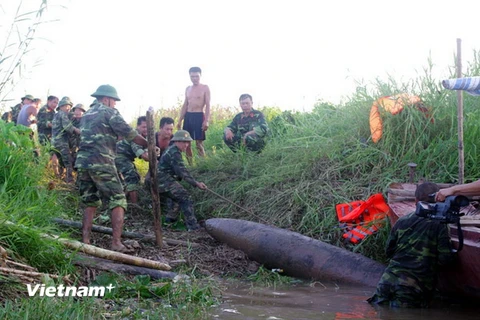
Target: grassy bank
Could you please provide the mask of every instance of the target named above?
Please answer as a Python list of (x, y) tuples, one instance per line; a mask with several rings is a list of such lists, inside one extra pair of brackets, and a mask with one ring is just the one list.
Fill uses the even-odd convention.
[[(195, 177), (204, 182), (213, 190), (254, 213), (249, 215), (208, 192), (194, 191), (199, 214), (204, 218), (217, 217), (227, 217), (254, 220), (265, 220), (274, 225), (296, 231), (341, 247), (347, 246), (341, 240), (341, 234), (335, 212), (335, 204), (368, 198), (372, 193), (385, 192), (390, 182), (406, 182), (408, 178), (408, 162), (418, 163), (416, 179), (423, 178), (435, 182), (457, 182), (458, 171), (456, 92), (443, 89), (438, 81), (431, 79), (431, 66), (425, 69), (425, 73), (407, 83), (399, 84), (391, 79), (385, 81), (377, 80), (373, 87), (358, 87), (356, 93), (340, 106), (319, 102), (311, 113), (299, 113), (285, 112), (279, 115), (270, 116), (277, 110), (265, 109), (266, 116), (270, 118), (271, 133), (267, 147), (261, 154), (235, 153), (224, 147), (221, 141), (221, 127), (226, 123), (215, 123), (206, 142), (209, 152), (207, 159), (199, 159), (194, 173)], [(399, 115), (382, 112), (384, 132), (382, 139), (376, 144), (370, 140), (369, 115), (372, 104), (378, 97), (398, 94), (403, 92), (420, 96), (429, 111), (430, 117), (412, 107), (406, 107)], [(464, 101), (465, 180), (470, 181), (480, 178), (478, 163), (480, 158), (476, 145), (480, 132), (477, 125), (480, 118), (479, 99), (465, 94)], [(388, 232), (386, 228), (357, 247), (348, 248), (384, 262), (383, 245)], [(474, 76), (479, 69), (471, 66), (469, 75)]]

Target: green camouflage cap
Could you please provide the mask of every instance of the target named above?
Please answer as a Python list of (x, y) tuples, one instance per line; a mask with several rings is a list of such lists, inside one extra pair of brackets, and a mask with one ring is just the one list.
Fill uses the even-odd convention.
[(35, 99), (32, 95), (28, 94), (21, 98), (22, 102), (24, 99), (28, 99), (33, 101)]
[(63, 105), (68, 105), (73, 106), (73, 104), (68, 97), (64, 97), (58, 104), (57, 108), (55, 109), (58, 111), (60, 107), (65, 106)]
[(79, 103), (80, 104), (76, 104), (72, 109), (72, 111), (73, 111), (78, 108), (79, 109), (80, 109), (84, 112), (86, 112), (87, 111), (85, 106), (84, 105)]
[(120, 101), (120, 97), (119, 99), (116, 89), (112, 86), (107, 84), (106, 85), (102, 85), (98, 87), (95, 93), (91, 94), (91, 96), (96, 98), (101, 97), (108, 97), (113, 99), (117, 101)]
[(172, 136), (174, 137), (170, 140), (173, 141), (182, 141), (187, 142), (192, 141), (192, 139), (188, 131), (184, 130), (179, 130)]

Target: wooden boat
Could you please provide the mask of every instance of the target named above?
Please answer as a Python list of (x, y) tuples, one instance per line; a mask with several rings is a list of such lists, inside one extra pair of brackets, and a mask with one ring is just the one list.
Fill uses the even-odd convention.
[(251, 259), (263, 264), (268, 268), (282, 269), (285, 275), (312, 280), (327, 281), (346, 284), (352, 284), (372, 287), (376, 286), (386, 267), (382, 264), (366, 257), (303, 235), (287, 230), (258, 223), (243, 220), (219, 218), (206, 220), (206, 230), (214, 238), (236, 249), (242, 250)]
[[(473, 214), (475, 210), (472, 206), (463, 210), (469, 215), (463, 216), (460, 220), (464, 238), (463, 248), (459, 253), (459, 257), (458, 261), (447, 269), (440, 272), (438, 279), (438, 287), (441, 292), (450, 295), (461, 296), (471, 298), (480, 298), (480, 215)], [(401, 217), (415, 211), (415, 202), (414, 193), (416, 188), (416, 184), (406, 183), (394, 183), (389, 186), (388, 193), (388, 204), (390, 208), (388, 215), (392, 226)], [(458, 230), (457, 225), (450, 225), (451, 235), (454, 246), (458, 248)], [(450, 185), (439, 185), (441, 189)]]

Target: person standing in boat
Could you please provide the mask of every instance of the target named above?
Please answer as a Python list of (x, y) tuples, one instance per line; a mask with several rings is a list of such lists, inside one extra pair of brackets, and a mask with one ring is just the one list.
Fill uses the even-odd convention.
[[(436, 281), (438, 268), (453, 262), (455, 256), (450, 238), (447, 224), (434, 220), (418, 216), (413, 212), (398, 220), (392, 229), (386, 245), (386, 254), (390, 261), (379, 282), (374, 295), (366, 301), (372, 304), (387, 305), (394, 307), (427, 307), (432, 299)], [(416, 202), (421, 201), (428, 201), (429, 195), (438, 192), (439, 188), (436, 184), (427, 182), (418, 186), (415, 193)]]

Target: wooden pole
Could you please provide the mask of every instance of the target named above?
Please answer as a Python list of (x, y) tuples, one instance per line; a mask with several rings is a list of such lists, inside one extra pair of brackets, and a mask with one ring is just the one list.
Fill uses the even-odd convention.
[(158, 189), (157, 172), (157, 157), (155, 149), (156, 149), (155, 132), (154, 134), (155, 129), (153, 117), (153, 109), (154, 108), (150, 107), (146, 114), (147, 122), (147, 136), (148, 144), (149, 166), (151, 181), (151, 191), (153, 211), (154, 221), (154, 230), (156, 239), (157, 247), (162, 248), (163, 244), (163, 240), (161, 224), (161, 214), (160, 201)]
[[(464, 154), (463, 131), (463, 90), (457, 90), (457, 108), (458, 130), (458, 141), (459, 163), (459, 174), (458, 183), (463, 185), (464, 181)], [(462, 78), (461, 48), (461, 39), (457, 37), (457, 53), (456, 70), (456, 74), (457, 78)]]

